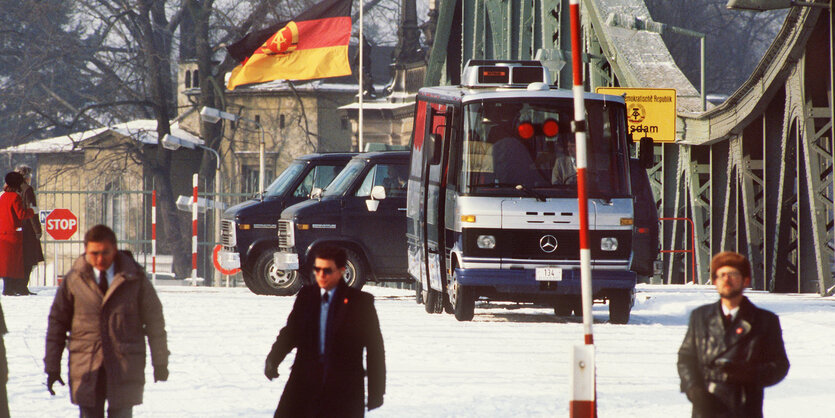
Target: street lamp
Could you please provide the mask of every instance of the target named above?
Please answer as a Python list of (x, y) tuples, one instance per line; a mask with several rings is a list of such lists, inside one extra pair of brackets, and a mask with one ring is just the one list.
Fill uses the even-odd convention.
[[(198, 143), (181, 138), (170, 134), (165, 134), (161, 140), (163, 148), (174, 151), (180, 148), (194, 149), (198, 148), (212, 152), (216, 159), (215, 185), (214, 213), (214, 233), (216, 242), (220, 242), (221, 233), (220, 229), (221, 215), (220, 192), (221, 188), (220, 163), (219, 155), (216, 150)], [(219, 286), (220, 277), (216, 276), (215, 284)], [(208, 207), (208, 200), (206, 206)]]
[(729, 0), (725, 7), (729, 9), (760, 11), (764, 11), (789, 8), (793, 6), (804, 6), (826, 8), (830, 7), (828, 4), (793, 0)]
[(611, 13), (608, 17), (606, 23), (611, 26), (615, 26), (628, 29), (641, 30), (662, 34), (666, 31), (686, 36), (699, 38), (700, 42), (700, 98), (702, 111), (706, 111), (705, 75), (706, 61), (706, 51), (705, 40), (706, 34), (654, 21), (650, 19), (643, 19), (631, 15), (619, 13)]
[(234, 122), (239, 121), (254, 124), (261, 131), (261, 136), (259, 146), (259, 194), (262, 200), (265, 187), (265, 132), (263, 127), (258, 121), (247, 119), (231, 113), (225, 112), (215, 108), (204, 106), (200, 112), (201, 120), (208, 123), (216, 123), (222, 119), (228, 120)]

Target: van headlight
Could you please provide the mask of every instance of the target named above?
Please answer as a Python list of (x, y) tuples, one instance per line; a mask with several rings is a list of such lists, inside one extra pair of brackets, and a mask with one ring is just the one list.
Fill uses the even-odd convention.
[(606, 251), (616, 251), (618, 247), (618, 241), (616, 238), (612, 237), (605, 237), (601, 239), (601, 250)]
[(482, 249), (493, 249), (496, 245), (496, 241), (494, 235), (479, 235), (477, 239), (477, 246)]

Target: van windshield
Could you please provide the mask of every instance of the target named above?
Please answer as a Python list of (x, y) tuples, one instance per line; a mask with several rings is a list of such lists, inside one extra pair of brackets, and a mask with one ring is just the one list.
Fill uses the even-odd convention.
[(339, 196), (345, 193), (366, 165), (365, 161), (361, 160), (352, 160), (334, 179), (323, 192), (323, 196)]
[[(560, 197), (576, 196), (577, 182), (575, 140), (570, 128), (573, 112), (573, 102), (569, 100), (553, 100), (514, 102), (505, 101), (485, 101), (467, 105), (464, 110), (464, 129), (462, 150), (464, 155), (459, 184), (463, 193), (473, 194), (518, 196), (522, 189), (534, 190), (536, 195)], [(588, 190), (591, 197), (615, 197), (628, 195), (627, 158), (624, 111), (623, 105), (586, 100), (588, 132)]]
[(265, 197), (274, 197), (283, 195), (303, 170), (306, 164), (303, 162), (293, 162), (270, 184), (265, 193)]

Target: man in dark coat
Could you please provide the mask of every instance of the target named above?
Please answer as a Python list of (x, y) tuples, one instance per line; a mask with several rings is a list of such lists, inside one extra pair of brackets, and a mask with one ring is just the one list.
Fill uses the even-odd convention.
[(168, 377), (168, 352), (162, 307), (155, 291), (142, 269), (129, 253), (117, 250), (115, 233), (105, 225), (95, 225), (84, 236), (85, 254), (78, 258), (58, 289), (50, 312), (46, 338), (45, 367), (48, 391), (54, 395), (52, 387), (56, 381), (63, 385), (60, 375), (62, 354), (68, 341), (70, 394), (72, 403), (79, 405), (81, 417), (103, 417), (105, 399), (108, 404), (108, 417), (131, 417), (133, 405), (141, 404), (145, 380), (146, 334), (150, 347), (155, 381), (165, 381)]
[(285, 327), (280, 332), (266, 360), (265, 375), (271, 380), (278, 376), (278, 365), (293, 348), (297, 350), (293, 367), (276, 411), (275, 417), (362, 417), (364, 413), (364, 389), (363, 348), (367, 354), (368, 396), (367, 406), (370, 411), (382, 405), (385, 391), (385, 358), (383, 341), (372, 295), (347, 286), (343, 279), (346, 262), (345, 249), (330, 246), (317, 249), (313, 267), (318, 286), (310, 285), (303, 287), (298, 295)]
[[(30, 295), (35, 294), (28, 289), (29, 280), (33, 267), (44, 259), (40, 241), (42, 230), (38, 216), (33, 216), (23, 223), (23, 245), (24, 275), (22, 279), (17, 279), (15, 291), (18, 295)], [(30, 184), (32, 176), (32, 169), (26, 165), (22, 164), (17, 166), (15, 170), (23, 176), (24, 180), (20, 187), (20, 195), (25, 208), (32, 208), (37, 215), (37, 202), (34, 191)]]
[(721, 252), (712, 259), (710, 269), (712, 278), (720, 297), (719, 302), (701, 306), (692, 312), (687, 332), (678, 354), (678, 369), (681, 380), (681, 389), (693, 404), (692, 417), (762, 417), (762, 407), (765, 387), (777, 384), (787, 375), (789, 364), (783, 342), (779, 318), (774, 313), (758, 308), (743, 295), (743, 289), (750, 285), (750, 264), (744, 256), (733, 252)]

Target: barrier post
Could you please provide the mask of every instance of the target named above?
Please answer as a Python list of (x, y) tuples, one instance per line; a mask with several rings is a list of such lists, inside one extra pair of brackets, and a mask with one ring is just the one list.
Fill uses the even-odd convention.
[(194, 173), (193, 178), (193, 188), (192, 211), (192, 283), (193, 287), (197, 285), (197, 246), (198, 242), (197, 238), (198, 212), (198, 173)]
[(152, 225), (152, 235), (151, 239), (152, 253), (152, 282), (155, 287), (156, 285), (156, 243), (156, 190), (152, 190), (152, 211), (151, 215)]
[[(593, 322), (592, 307), (593, 302), (591, 276), (587, 188), (587, 135), (584, 96), (583, 70), (580, 27), (580, 0), (570, 0), (569, 7), (571, 34), (571, 43), (574, 108), (574, 118), (572, 122), (572, 130), (575, 136), (579, 224), (579, 246), (581, 281), (581, 295), (585, 346), (575, 346), (571, 361), (576, 364), (575, 357), (576, 352), (593, 353), (584, 357), (584, 375), (591, 375), (590, 396), (574, 398), (580, 389), (574, 385), (570, 404), (570, 417), (596, 417), (596, 392), (594, 386), (595, 365), (594, 360), (594, 347), (592, 327)], [(571, 382), (575, 385), (579, 382)]]

